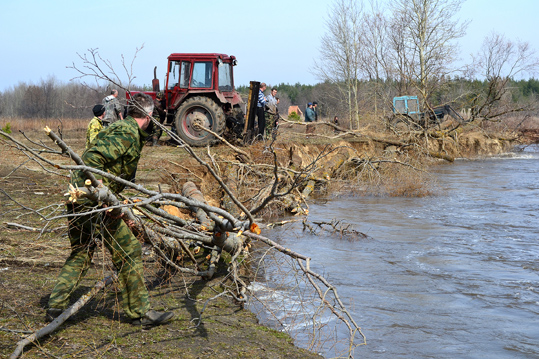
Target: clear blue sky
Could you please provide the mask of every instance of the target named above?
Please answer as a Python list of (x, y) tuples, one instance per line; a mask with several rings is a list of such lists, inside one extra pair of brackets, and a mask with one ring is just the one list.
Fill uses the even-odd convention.
[[(144, 46), (134, 63), (135, 84), (150, 84), (153, 76), (153, 67), (158, 65), (158, 78), (163, 79), (167, 56), (173, 52), (216, 52), (234, 55), (239, 59), (235, 71), (236, 85), (247, 85), (251, 79), (271, 84), (294, 83), (314, 84), (318, 81), (311, 71), (321, 37), (325, 31), (325, 21), (332, 0), (275, 0), (271, 1), (231, 0), (165, 1), (145, 2), (137, 0), (80, 1), (68, 0), (22, 0), (0, 0), (2, 10), (0, 14), (0, 43), (2, 53), (0, 71), (0, 92), (21, 82), (36, 83), (51, 76), (64, 83), (76, 76), (76, 71), (65, 68), (73, 62), (80, 64), (76, 53), (85, 53), (90, 48), (95, 48), (118, 69), (122, 55), (130, 61), (137, 47)], [(470, 54), (476, 52), (485, 36), (494, 30), (512, 39), (527, 41), (539, 52), (536, 20), (539, 14), (539, 0), (467, 0), (457, 17), (471, 20), (466, 37), (460, 40), (462, 61), (468, 61)]]

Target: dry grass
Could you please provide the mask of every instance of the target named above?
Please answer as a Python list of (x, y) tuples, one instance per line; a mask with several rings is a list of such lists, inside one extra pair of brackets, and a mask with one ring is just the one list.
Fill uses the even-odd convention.
[(11, 131), (16, 132), (23, 131), (21, 132), (41, 131), (46, 126), (47, 126), (53, 129), (61, 128), (62, 132), (73, 131), (85, 131), (91, 118), (85, 119), (73, 119), (69, 118), (57, 119), (42, 119), (8, 118), (0, 117), (0, 129), (7, 128), (5, 127), (9, 124)]

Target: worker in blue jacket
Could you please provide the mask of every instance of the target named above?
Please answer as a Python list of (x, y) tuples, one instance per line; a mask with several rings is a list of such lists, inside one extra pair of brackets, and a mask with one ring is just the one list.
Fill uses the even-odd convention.
[(310, 102), (309, 102), (306, 109), (305, 114), (305, 122), (311, 122), (315, 121), (315, 113), (313, 108), (313, 104)]

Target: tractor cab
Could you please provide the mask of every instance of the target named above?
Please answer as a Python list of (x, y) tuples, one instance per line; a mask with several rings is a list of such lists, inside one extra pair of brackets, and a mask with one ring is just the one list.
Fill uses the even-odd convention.
[(413, 127), (418, 129), (440, 124), (444, 119), (447, 114), (458, 122), (462, 124), (466, 122), (458, 112), (454, 110), (451, 105), (447, 104), (427, 109), (426, 111), (420, 111), (419, 101), (417, 96), (402, 96), (393, 98), (393, 114), (389, 120), (389, 126), (395, 128), (399, 125), (403, 125), (408, 128)]
[[(180, 138), (189, 144), (195, 146), (204, 146), (216, 141), (215, 136), (204, 129), (208, 129), (220, 136), (224, 131), (228, 118), (243, 118), (242, 98), (234, 89), (233, 67), (237, 64), (236, 57), (227, 55), (215, 53), (173, 53), (168, 57), (167, 70), (163, 92), (167, 111), (166, 124), (172, 125)], [(154, 80), (152, 81), (153, 93), (149, 93), (154, 99), (156, 93), (160, 91), (160, 85), (154, 70)]]
[(416, 96), (403, 96), (399, 97), (393, 97), (393, 113), (395, 114), (406, 115), (415, 118), (419, 117), (421, 112), (420, 111), (418, 97)]

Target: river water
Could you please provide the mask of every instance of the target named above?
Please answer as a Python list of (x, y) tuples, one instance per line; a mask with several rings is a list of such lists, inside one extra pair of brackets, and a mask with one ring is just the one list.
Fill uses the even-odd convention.
[[(440, 189), (433, 196), (421, 198), (359, 197), (317, 202), (310, 207), (310, 220), (340, 219), (352, 224), (370, 237), (348, 242), (334, 235), (310, 235), (303, 231), (300, 223), (273, 230), (271, 236), (287, 247), (311, 257), (313, 270), (325, 275), (334, 284), (367, 338), (367, 345), (356, 348), (353, 356), (358, 358), (539, 358), (539, 147), (529, 147), (520, 152), (499, 157), (480, 160), (458, 160), (452, 164), (433, 168)], [(307, 347), (307, 338), (299, 334), (295, 345)], [(324, 356), (333, 357), (336, 350), (321, 350)], [(286, 288), (282, 288), (282, 298), (287, 298)], [(272, 283), (258, 283), (269, 287)]]

